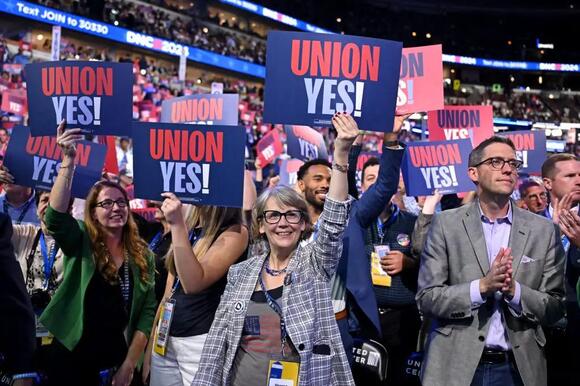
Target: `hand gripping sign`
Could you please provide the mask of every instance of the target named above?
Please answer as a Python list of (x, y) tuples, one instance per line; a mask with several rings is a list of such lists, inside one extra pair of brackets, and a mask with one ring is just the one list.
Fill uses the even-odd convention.
[(447, 141), (431, 142), (410, 142), (407, 147), (402, 166), (402, 172), (405, 185), (408, 196), (432, 195), (436, 189), (443, 194), (471, 191), (475, 188), (467, 174), (469, 153), (472, 149), (470, 141), (465, 139)]
[[(15, 184), (32, 187), (41, 190), (51, 190), (61, 164), (62, 152), (56, 142), (56, 137), (31, 137), (29, 127), (19, 126), (14, 128), (5, 157), (4, 163), (14, 177)], [(73, 197), (85, 198), (93, 184), (100, 179), (105, 158), (106, 146), (101, 144), (86, 141), (82, 141), (77, 144), (76, 167), (72, 187), (72, 193)]]
[(132, 119), (132, 86), (133, 80), (132, 65), (127, 63), (61, 61), (29, 64), (25, 66), (25, 70), (29, 108), (29, 126), (33, 136), (54, 135), (54, 128), (65, 118), (69, 127), (79, 127), (97, 135), (129, 136)]
[(475, 147), (484, 140), (494, 135), (493, 126), (493, 113), (492, 106), (445, 106), (444, 110), (430, 111), (427, 113), (428, 119), (429, 141), (437, 141), (463, 139), (470, 138), (473, 146)]
[(232, 207), (242, 207), (245, 133), (244, 128), (237, 126), (199, 125), (158, 123), (147, 123), (135, 122), (132, 127), (133, 133), (134, 174), (135, 198), (159, 200), (162, 192), (174, 192), (181, 201), (198, 205), (214, 205)]
[(534, 131), (525, 130), (521, 131), (498, 133), (498, 135), (511, 139), (516, 148), (516, 157), (522, 161), (523, 163), (522, 169), (518, 170), (520, 174), (537, 175), (541, 175), (541, 168), (546, 156), (546, 136), (544, 130), (536, 130)]
[(162, 104), (161, 121), (169, 123), (191, 123), (213, 125), (238, 125), (238, 100), (239, 98), (237, 94), (195, 94), (187, 96), (165, 100)]
[(397, 98), (396, 113), (399, 115), (410, 113), (443, 109), (444, 105), (443, 80), (442, 45), (432, 45), (419, 47), (405, 48), (402, 51), (399, 85)]
[(269, 33), (267, 44), (267, 65), (264, 104), (264, 121), (269, 123), (298, 124), (312, 126), (330, 126), (332, 117), (335, 112), (347, 112), (353, 116), (361, 129), (386, 132), (391, 131), (395, 107), (401, 60), (402, 43), (398, 42), (356, 36), (274, 31)]

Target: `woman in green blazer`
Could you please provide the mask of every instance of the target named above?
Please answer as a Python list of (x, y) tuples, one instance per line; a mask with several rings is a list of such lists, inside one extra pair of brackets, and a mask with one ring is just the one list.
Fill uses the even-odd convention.
[(130, 386), (135, 368), (146, 346), (156, 308), (154, 289), (154, 266), (153, 257), (145, 242), (139, 238), (136, 225), (129, 213), (129, 204), (127, 195), (123, 188), (113, 182), (101, 181), (92, 187), (86, 200), (84, 221), (76, 221), (67, 212), (75, 166), (76, 144), (83, 137), (80, 129), (64, 130), (64, 120), (58, 127), (57, 143), (62, 148), (63, 160), (50, 195), (50, 204), (45, 217), (47, 228), (64, 252), (64, 280), (39, 320), (55, 336), (50, 348), (52, 354), (46, 370), (49, 385), (100, 385), (105, 377), (116, 386)]

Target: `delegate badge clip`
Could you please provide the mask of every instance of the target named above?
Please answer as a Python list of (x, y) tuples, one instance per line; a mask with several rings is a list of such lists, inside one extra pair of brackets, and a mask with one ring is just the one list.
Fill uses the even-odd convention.
[(170, 299), (162, 305), (160, 312), (161, 317), (158, 322), (156, 334), (155, 333), (154, 351), (161, 356), (165, 356), (169, 332), (173, 316), (175, 304), (175, 299)]
[(374, 250), (371, 254), (371, 273), (373, 285), (388, 287), (392, 286), (391, 285), (391, 276), (385, 271), (383, 269), (380, 263), (382, 258), (386, 256), (390, 251), (389, 245), (375, 245)]
[(268, 386), (298, 386), (298, 381), (299, 369), (300, 365), (296, 362), (284, 361), (270, 360), (269, 367)]

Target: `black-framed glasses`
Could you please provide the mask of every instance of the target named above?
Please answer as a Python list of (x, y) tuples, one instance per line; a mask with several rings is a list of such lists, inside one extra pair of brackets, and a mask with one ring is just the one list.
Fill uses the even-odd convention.
[(527, 199), (534, 200), (546, 200), (548, 196), (546, 192), (541, 192), (543, 193), (535, 194), (530, 194), (526, 196)]
[(302, 211), (298, 210), (290, 210), (286, 212), (281, 212), (273, 210), (267, 210), (263, 212), (262, 217), (266, 223), (271, 224), (278, 224), (282, 217), (284, 217), (286, 221), (291, 224), (298, 224), (303, 219), (303, 215)]
[(490, 165), (492, 169), (498, 170), (502, 170), (506, 163), (509, 165), (510, 169), (515, 171), (520, 170), (523, 165), (523, 161), (515, 159), (506, 160), (502, 158), (497, 157), (493, 157), (485, 160), (473, 166), (476, 167), (481, 165), (486, 164)]
[(119, 208), (125, 208), (128, 206), (128, 202), (123, 198), (117, 199), (119, 200), (106, 199), (95, 204), (95, 207), (101, 207), (104, 209), (108, 210), (113, 208), (116, 203)]

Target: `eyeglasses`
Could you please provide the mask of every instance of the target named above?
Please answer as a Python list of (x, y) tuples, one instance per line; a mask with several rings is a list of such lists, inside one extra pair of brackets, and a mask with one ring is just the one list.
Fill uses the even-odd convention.
[(291, 210), (283, 213), (278, 211), (272, 210), (267, 210), (262, 213), (261, 219), (262, 217), (266, 223), (271, 224), (276, 224), (280, 221), (283, 216), (287, 222), (291, 224), (299, 224), (303, 217), (302, 211), (298, 210)]
[(547, 193), (543, 192), (542, 193), (530, 195), (527, 195), (526, 198), (532, 200), (546, 200), (548, 196)]
[(107, 199), (106, 199), (95, 204), (94, 206), (97, 207), (101, 207), (104, 209), (108, 210), (113, 208), (115, 203), (120, 208), (126, 208), (128, 204), (128, 203), (125, 199), (121, 198), (117, 200)]
[(523, 165), (523, 161), (515, 159), (505, 160), (501, 158), (497, 157), (493, 157), (485, 160), (473, 166), (475, 167), (479, 166), (483, 164), (489, 164), (492, 169), (498, 170), (502, 170), (505, 164), (507, 163), (511, 170), (520, 170)]

